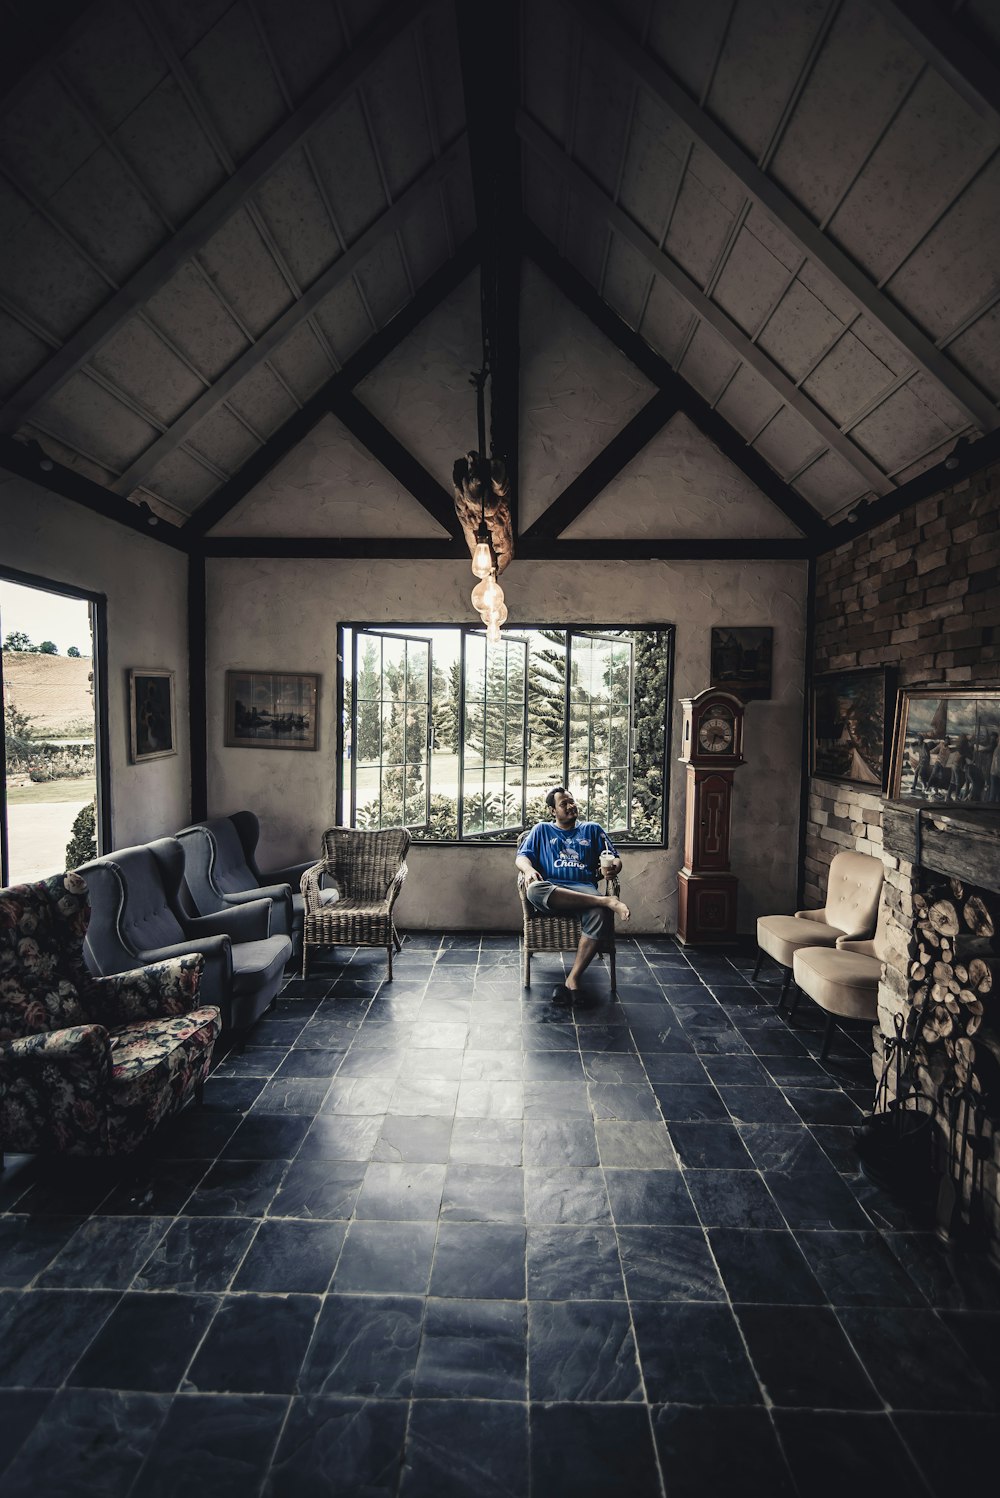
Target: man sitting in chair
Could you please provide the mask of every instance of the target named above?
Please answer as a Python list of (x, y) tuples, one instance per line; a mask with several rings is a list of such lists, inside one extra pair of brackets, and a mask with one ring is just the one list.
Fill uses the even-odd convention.
[(541, 913), (559, 913), (580, 918), (582, 932), (573, 966), (564, 984), (557, 985), (552, 994), (554, 1002), (571, 1003), (583, 974), (599, 950), (600, 941), (613, 933), (615, 915), (627, 922), (631, 912), (619, 898), (598, 894), (597, 878), (616, 874), (623, 865), (608, 835), (598, 823), (578, 821), (575, 799), (565, 787), (558, 787), (548, 792), (544, 803), (552, 810), (555, 821), (536, 823), (521, 846), (515, 861), (525, 880), (525, 893), (532, 906)]

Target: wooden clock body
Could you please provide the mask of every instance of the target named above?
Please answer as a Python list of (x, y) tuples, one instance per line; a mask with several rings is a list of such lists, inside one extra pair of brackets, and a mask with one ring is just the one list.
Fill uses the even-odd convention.
[(737, 879), (730, 871), (731, 800), (735, 770), (743, 763), (742, 744), (744, 703), (732, 694), (710, 688), (693, 698), (681, 700), (684, 715), (681, 762), (687, 764), (684, 864), (678, 876), (678, 938), (684, 944), (701, 945), (734, 941), (736, 934)]

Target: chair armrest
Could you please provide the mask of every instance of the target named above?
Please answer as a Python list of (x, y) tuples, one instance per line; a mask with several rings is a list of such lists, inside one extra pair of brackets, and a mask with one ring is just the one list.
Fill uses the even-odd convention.
[(312, 867), (312, 860), (308, 860), (280, 869), (267, 871), (260, 876), (264, 884), (268, 885), (281, 884), (286, 884), (295, 889), (299, 888), (302, 875)]
[(874, 947), (874, 938), (857, 939), (844, 936), (838, 938), (835, 945), (836, 950), (859, 953), (866, 956), (874, 958), (876, 955)]
[(386, 896), (389, 912), (391, 910), (399, 894), (407, 875), (407, 865), (404, 861), (399, 867), (387, 888)]
[(225, 903), (228, 908), (245, 906), (257, 900), (269, 900), (273, 903), (267, 935), (290, 934), (292, 929), (293, 917), (292, 890), (288, 883), (277, 883), (255, 888), (251, 890), (235, 892), (224, 896)]
[(205, 963), (201, 981), (201, 1002), (212, 1004), (218, 1003), (218, 996), (228, 994), (232, 979), (232, 943), (227, 935), (206, 936), (156, 949), (141, 951), (136, 954), (143, 964), (154, 964), (173, 958), (201, 953)]
[(794, 912), (794, 917), (797, 919), (807, 920), (821, 924), (828, 924), (825, 919), (825, 909), (812, 910), (803, 910)]
[(307, 914), (319, 909), (321, 905), (320, 892), (322, 888), (322, 878), (328, 874), (326, 861), (322, 860), (317, 863), (308, 867), (302, 874), (300, 878), (300, 889), (305, 902), (305, 910)]
[(190, 918), (185, 921), (185, 930), (194, 937), (222, 935), (238, 943), (265, 939), (270, 933), (270, 921), (272, 902), (270, 898), (262, 899), (258, 898), (242, 904), (234, 905), (206, 916)]
[(200, 952), (192, 952), (185, 955), (113, 976), (92, 979), (86, 991), (85, 1005), (92, 1018), (110, 1030), (141, 1020), (188, 1013), (199, 1005), (199, 991), (206, 960)]
[(91, 1096), (110, 1085), (112, 1069), (108, 1030), (100, 1024), (89, 1023), (23, 1037), (0, 1045), (0, 1080), (7, 1086), (13, 1086), (19, 1078), (27, 1076), (47, 1094), (54, 1090), (42, 1074), (50, 1068), (56, 1068), (64, 1081), (77, 1093), (81, 1082), (85, 1083), (84, 1090)]

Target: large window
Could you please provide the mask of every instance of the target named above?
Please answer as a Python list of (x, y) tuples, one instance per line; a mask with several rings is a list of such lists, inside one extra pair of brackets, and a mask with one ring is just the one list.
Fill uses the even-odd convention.
[(359, 827), (407, 826), (415, 839), (437, 841), (510, 839), (546, 815), (543, 798), (552, 785), (567, 784), (577, 795), (584, 815), (623, 840), (655, 844), (665, 841), (665, 795), (671, 630), (668, 626), (640, 630), (544, 627), (504, 631), (500, 643), (491, 647), (481, 629), (453, 626), (354, 627), (342, 627), (341, 753), (339, 791), (340, 819)]

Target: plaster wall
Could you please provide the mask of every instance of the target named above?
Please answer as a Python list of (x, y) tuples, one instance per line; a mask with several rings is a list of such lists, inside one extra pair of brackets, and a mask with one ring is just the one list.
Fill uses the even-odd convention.
[[(210, 815), (251, 807), (262, 819), (262, 867), (318, 855), (321, 831), (336, 821), (335, 716), (337, 625), (341, 621), (380, 623), (469, 623), (472, 576), (462, 563), (245, 559), (209, 559), (207, 566), (208, 786)], [(793, 908), (796, 880), (803, 699), (802, 688), (807, 574), (805, 562), (635, 563), (515, 563), (503, 577), (511, 619), (535, 623), (673, 623), (676, 627), (668, 847), (627, 852), (622, 893), (633, 909), (633, 931), (668, 932), (676, 928), (676, 877), (682, 854), (684, 774), (675, 757), (680, 738), (679, 700), (708, 686), (710, 630), (713, 625), (774, 625), (774, 696), (748, 706), (745, 728), (746, 765), (737, 773), (734, 806), (733, 867), (740, 880), (740, 925), (749, 931), (757, 913)], [(415, 845), (397, 910), (402, 926), (513, 929), (519, 924), (510, 846), (446, 847)], [(223, 747), (225, 671), (236, 668), (320, 672), (319, 752)]]
[[(107, 596), (109, 743), (103, 747), (110, 756), (113, 846), (127, 846), (174, 832), (190, 820), (190, 778), (187, 633), (187, 562), (180, 553), (0, 469), (0, 564), (56, 583), (70, 585)], [(137, 765), (129, 763), (128, 670), (137, 666), (174, 671), (177, 754)]]

